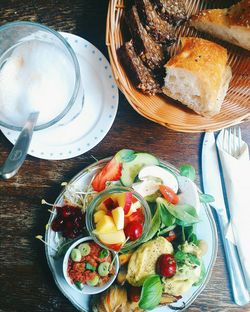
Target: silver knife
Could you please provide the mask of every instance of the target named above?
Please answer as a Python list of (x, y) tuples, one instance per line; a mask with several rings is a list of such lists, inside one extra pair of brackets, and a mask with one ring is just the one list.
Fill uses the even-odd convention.
[(209, 205), (215, 209), (217, 214), (220, 231), (225, 253), (228, 271), (230, 278), (234, 300), (236, 304), (243, 306), (250, 302), (249, 294), (247, 289), (236, 246), (227, 239), (226, 236), (227, 227), (229, 223), (223, 192), (221, 176), (216, 146), (214, 132), (206, 132), (204, 137), (202, 149), (202, 171), (203, 189), (206, 194), (214, 195), (215, 201)]

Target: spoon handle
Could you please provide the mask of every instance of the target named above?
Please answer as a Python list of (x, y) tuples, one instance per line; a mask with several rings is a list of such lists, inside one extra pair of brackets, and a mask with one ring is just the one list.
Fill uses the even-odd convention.
[(40, 112), (34, 112), (29, 115), (29, 116), (18, 138), (7, 159), (4, 164), (0, 170), (0, 176), (4, 179), (8, 179), (15, 175), (23, 163), (26, 157), (33, 133), (33, 129), (37, 121), (38, 116)]

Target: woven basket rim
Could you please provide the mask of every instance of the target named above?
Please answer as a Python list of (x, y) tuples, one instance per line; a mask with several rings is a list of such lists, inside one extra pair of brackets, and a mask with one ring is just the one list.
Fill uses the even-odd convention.
[[(127, 76), (125, 71), (119, 61), (117, 54), (117, 50), (123, 42), (120, 30), (120, 23), (124, 8), (124, 0), (110, 0), (109, 2), (106, 23), (106, 45), (108, 50), (112, 71), (119, 89), (123, 93), (130, 104), (139, 114), (148, 119), (170, 129), (181, 132), (188, 132), (192, 133), (194, 132), (215, 131), (250, 120), (250, 111), (234, 118), (217, 120), (206, 123), (206, 119), (203, 119), (201, 123), (197, 124), (189, 123), (180, 123), (177, 119), (167, 120), (162, 116), (149, 112), (143, 108), (138, 98), (139, 91), (135, 89)], [(140, 94), (140, 97), (148, 100), (148, 96)], [(194, 113), (193, 112), (187, 113), (187, 118), (192, 114)], [(250, 101), (250, 95), (246, 98)], [(157, 96), (154, 96), (154, 100), (156, 100)], [(183, 111), (187, 109), (184, 106)], [(198, 116), (198, 117), (203, 118), (205, 117)]]

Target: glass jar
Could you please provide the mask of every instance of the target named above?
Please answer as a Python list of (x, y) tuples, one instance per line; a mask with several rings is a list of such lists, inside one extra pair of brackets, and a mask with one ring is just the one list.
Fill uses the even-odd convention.
[[(93, 240), (103, 247), (108, 249), (117, 251), (126, 252), (136, 247), (141, 244), (144, 240), (146, 236), (149, 231), (151, 223), (151, 211), (149, 206), (142, 196), (133, 190), (129, 188), (119, 186), (115, 187), (109, 188), (104, 191), (99, 193), (92, 201), (89, 205), (86, 212), (86, 223), (87, 229)], [(138, 239), (133, 241), (127, 240), (122, 244), (113, 244), (107, 245), (102, 242), (95, 231), (94, 217), (94, 213), (97, 211), (97, 207), (106, 199), (110, 198), (110, 196), (117, 194), (125, 193), (130, 192), (135, 199), (141, 204), (141, 208), (144, 216), (144, 221), (142, 231), (142, 235)]]

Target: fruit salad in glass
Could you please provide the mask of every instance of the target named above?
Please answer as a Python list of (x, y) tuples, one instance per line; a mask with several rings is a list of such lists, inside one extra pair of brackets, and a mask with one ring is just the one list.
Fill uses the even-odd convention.
[(149, 229), (151, 220), (151, 214), (150, 209), (146, 201), (137, 193), (130, 189), (119, 186), (106, 189), (105, 191), (99, 193), (91, 203), (87, 209), (86, 220), (87, 229), (95, 241), (111, 250), (120, 251), (127, 251), (139, 245), (143, 240)]

